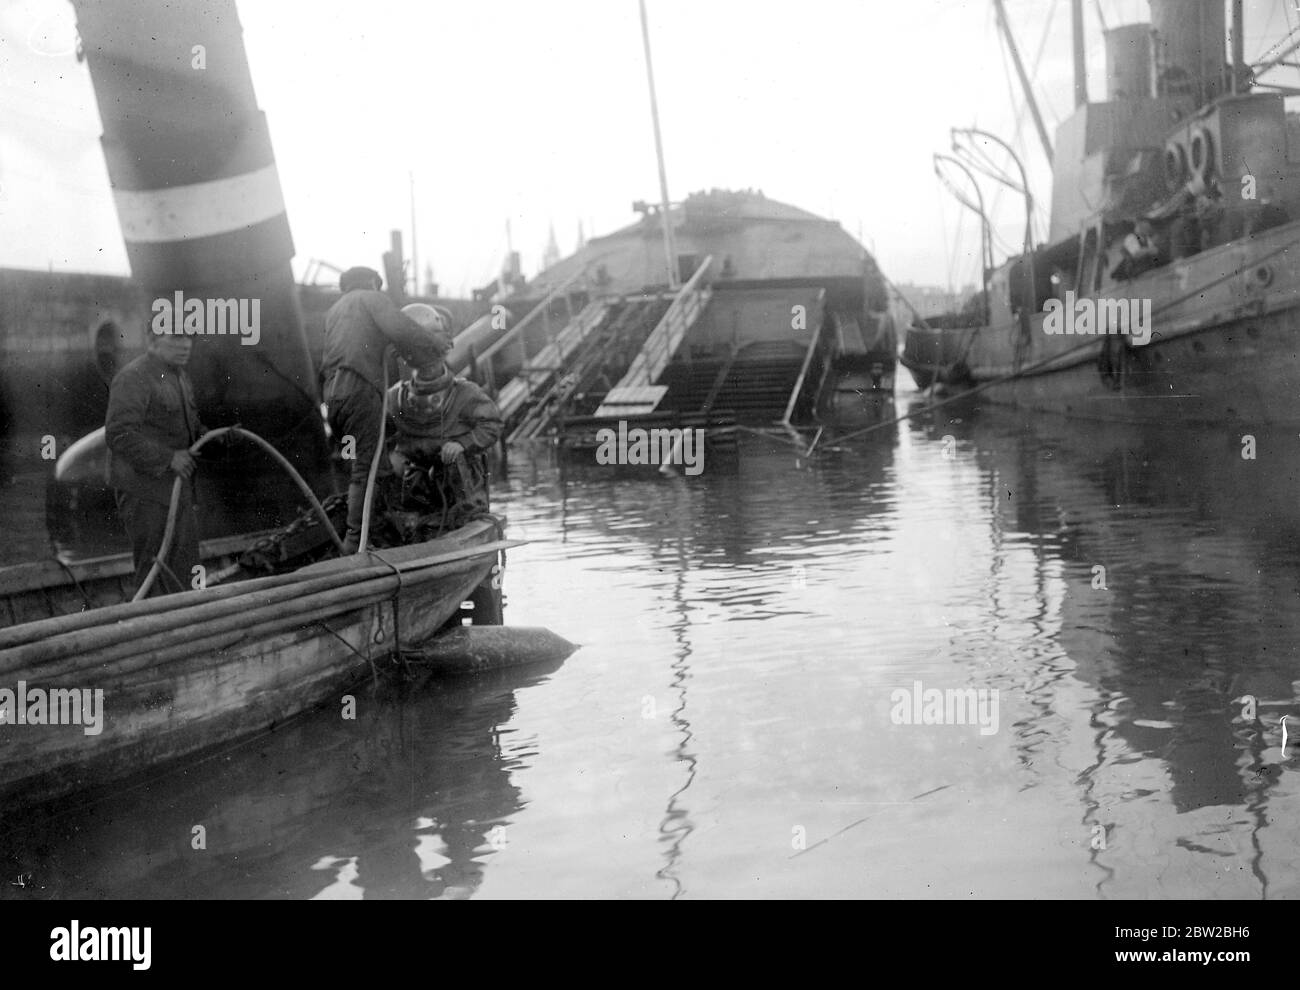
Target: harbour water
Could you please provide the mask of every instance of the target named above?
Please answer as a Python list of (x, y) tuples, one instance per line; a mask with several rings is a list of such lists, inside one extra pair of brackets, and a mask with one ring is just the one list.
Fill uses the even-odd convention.
[[(746, 435), (734, 452), (710, 447), (699, 477), (665, 477), (651, 467), (600, 467), (591, 455), (515, 454), (493, 497), (527, 545), (509, 553), (506, 622), (549, 627), (582, 647), (560, 666), (356, 693), (355, 720), (333, 705), (183, 767), (17, 821), (0, 809), (0, 898), (896, 897), (1277, 898), (1300, 896), (1299, 717), (1284, 753), (1282, 715), (1300, 716), (1297, 601), (1300, 585), (1299, 438), (1241, 431), (1136, 430), (955, 406), (804, 459), (783, 439)], [(930, 710), (931, 691), (983, 705)], [(31, 549), (12, 538), (7, 556)], [(900, 411), (919, 398), (900, 391)]]

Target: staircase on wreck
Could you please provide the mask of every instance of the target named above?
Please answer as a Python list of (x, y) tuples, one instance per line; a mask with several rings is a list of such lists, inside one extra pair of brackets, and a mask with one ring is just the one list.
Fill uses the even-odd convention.
[(714, 259), (706, 256), (680, 288), (615, 296), (600, 295), (586, 279), (573, 277), (552, 289), (481, 355), (474, 355), (470, 373), (493, 391), (507, 423), (508, 443), (559, 437), (572, 446), (594, 446), (597, 431), (626, 422), (628, 427), (702, 428), (713, 441), (729, 439), (738, 427), (794, 427), (816, 423), (858, 423), (878, 420), (892, 404), (897, 342), (889, 314), (866, 311), (860, 300), (814, 284), (743, 283), (713, 276)]

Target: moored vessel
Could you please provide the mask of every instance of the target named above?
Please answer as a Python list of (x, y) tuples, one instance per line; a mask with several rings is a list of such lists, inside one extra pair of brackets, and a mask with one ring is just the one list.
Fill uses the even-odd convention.
[[(1182, 421), (1287, 425), (1300, 424), (1300, 362), (1294, 345), (1300, 314), (1300, 117), (1286, 111), (1283, 91), (1264, 92), (1242, 54), (1242, 4), (1234, 3), (1233, 60), (1225, 65), (1225, 8), (1214, 0), (1151, 0), (1152, 24), (1125, 25), (1106, 32), (1108, 100), (1090, 104), (1076, 82), (1077, 111), (1057, 130), (1049, 239), (984, 272), (988, 315), (975, 326), (928, 326), (909, 329), (902, 361), (919, 384), (978, 390), (982, 399), (1097, 420), (1162, 423)], [(993, 136), (967, 131), (976, 144)], [(1082, 64), (1082, 37), (1077, 37), (1076, 62)]]
[[(485, 608), (499, 581), (498, 554), (508, 546), (495, 520), (482, 519), (424, 543), (324, 561), (295, 571), (135, 602), (127, 601), (131, 569), (129, 556), (66, 566), (28, 565), (0, 570), (0, 596), (8, 626), (0, 630), (0, 702), (6, 742), (0, 755), (0, 793), (8, 805), (33, 803), (126, 777), (276, 725), (390, 666), (389, 658), (420, 649), (450, 622), (458, 622), (466, 600)], [(204, 546), (207, 566), (238, 558), (231, 541), (212, 541)]]

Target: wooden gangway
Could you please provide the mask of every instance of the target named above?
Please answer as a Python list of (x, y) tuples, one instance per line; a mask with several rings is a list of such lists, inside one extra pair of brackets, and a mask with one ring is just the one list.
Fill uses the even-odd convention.
[(707, 305), (711, 295), (711, 288), (704, 282), (713, 260), (711, 255), (703, 260), (689, 281), (682, 287), (668, 310), (646, 340), (629, 369), (607, 395), (596, 412), (597, 417), (610, 417), (646, 414), (654, 411), (668, 389), (656, 383), (673, 358), (681, 342)]
[(601, 325), (609, 311), (609, 303), (601, 298), (590, 302), (539, 351), (524, 362), (517, 374), (502, 387), (496, 400), (505, 421), (510, 422), (537, 396), (545, 392), (563, 371), (570, 359), (595, 329)]

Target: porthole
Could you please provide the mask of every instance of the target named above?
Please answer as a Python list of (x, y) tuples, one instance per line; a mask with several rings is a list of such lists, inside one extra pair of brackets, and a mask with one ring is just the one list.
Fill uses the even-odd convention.
[(1249, 277), (1250, 282), (1254, 287), (1262, 289), (1268, 287), (1271, 283), (1273, 279), (1273, 271), (1270, 265), (1258, 265), (1251, 270)]

